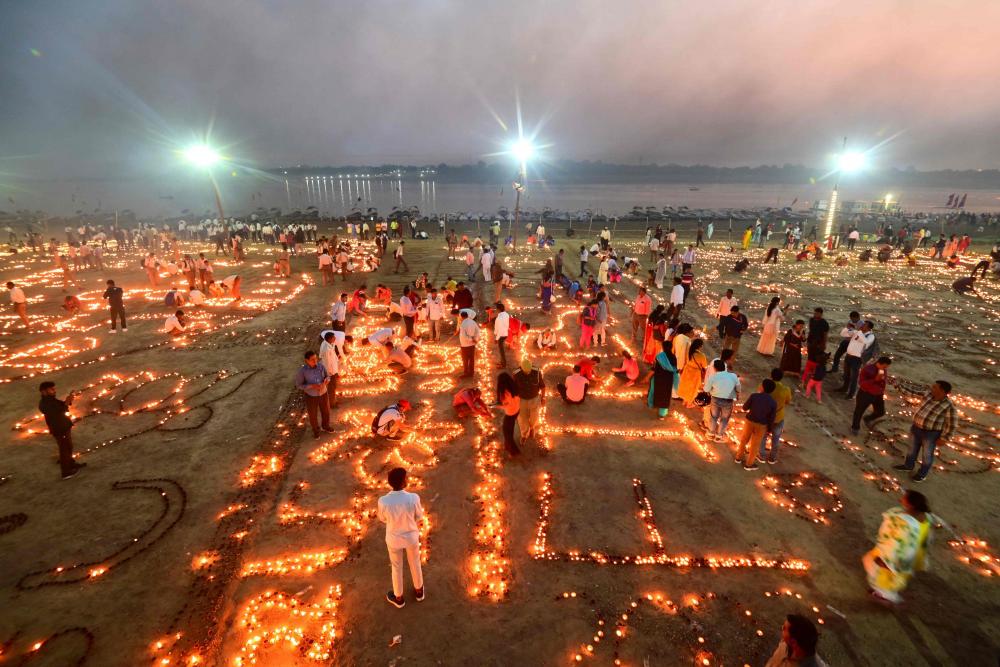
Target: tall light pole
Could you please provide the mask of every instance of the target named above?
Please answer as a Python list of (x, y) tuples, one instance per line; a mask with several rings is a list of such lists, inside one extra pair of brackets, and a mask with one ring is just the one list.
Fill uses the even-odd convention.
[(519, 170), (518, 181), (514, 182), (514, 187), (516, 195), (512, 237), (513, 246), (516, 250), (516, 240), (520, 217), (520, 207), (521, 193), (525, 189), (527, 161), (534, 155), (535, 149), (531, 142), (523, 138), (521, 138), (511, 146), (510, 153), (519, 161)]
[(211, 172), (211, 167), (218, 163), (222, 160), (222, 156), (215, 150), (204, 144), (197, 144), (187, 148), (183, 151), (183, 155), (186, 161), (195, 166), (206, 170), (213, 188), (220, 219), (220, 224), (225, 224), (225, 218), (221, 200), (221, 195), (216, 181)]
[(845, 172), (849, 173), (863, 168), (866, 162), (866, 156), (862, 152), (847, 152), (847, 137), (844, 137), (842, 151), (837, 157), (836, 179), (829, 203), (823, 238), (828, 239), (832, 233), (835, 224), (839, 193), (839, 182), (841, 175)]

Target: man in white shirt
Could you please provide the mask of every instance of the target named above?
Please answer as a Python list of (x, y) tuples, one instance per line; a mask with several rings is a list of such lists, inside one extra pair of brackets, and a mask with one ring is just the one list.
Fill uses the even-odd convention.
[(863, 353), (875, 342), (875, 336), (872, 332), (874, 326), (871, 321), (866, 320), (852, 336), (848, 344), (844, 360), (843, 384), (837, 390), (846, 393), (848, 399), (854, 398), (857, 388), (859, 374), (862, 364)]
[(26, 312), (26, 297), (22, 289), (12, 282), (7, 282), (6, 286), (9, 291), (10, 300), (14, 311), (23, 323), (25, 328), (29, 328), (29, 321)]
[(586, 397), (587, 388), (589, 384), (589, 380), (581, 374), (581, 368), (578, 364), (573, 366), (573, 373), (566, 378), (563, 383), (557, 384), (557, 390), (566, 403), (573, 405), (578, 405), (583, 403)]
[(426, 310), (430, 337), (429, 340), (433, 342), (438, 341), (441, 335), (441, 325), (444, 315), (444, 304), (436, 288), (432, 288), (426, 298)]
[(606, 225), (600, 233), (601, 249), (605, 250), (609, 247), (611, 238), (611, 232)]
[(423, 601), (425, 597), (420, 557), (419, 524), (424, 515), (419, 496), (404, 490), (406, 483), (406, 471), (402, 468), (393, 468), (388, 475), (388, 482), (393, 490), (378, 500), (377, 515), (380, 521), (386, 524), (386, 543), (390, 558), (392, 578), (392, 590), (385, 594), (388, 602), (399, 609), (406, 605), (403, 597), (404, 587), (403, 562), (404, 555), (408, 563), (416, 601)]
[(391, 340), (395, 332), (392, 328), (385, 327), (377, 330), (368, 336), (362, 343), (364, 345), (368, 344), (380, 346), (386, 342)]
[(188, 300), (192, 306), (200, 306), (204, 305), (205, 297), (204, 293), (196, 288), (190, 289), (187, 296)]
[(693, 245), (689, 245), (687, 250), (683, 253), (682, 258), (682, 263), (690, 266), (694, 264), (696, 256), (695, 250)]
[(463, 368), (463, 373), (460, 377), (465, 378), (474, 377), (474, 372), (475, 350), (479, 335), (479, 327), (469, 313), (473, 312), (468, 309), (464, 309), (460, 311), (459, 339)]
[(332, 284), (334, 279), (333, 270), (333, 259), (330, 255), (328, 250), (324, 248), (319, 256), (318, 267), (322, 274), (323, 285)]
[(668, 320), (679, 316), (685, 300), (685, 295), (681, 279), (680, 277), (674, 277), (673, 281), (674, 283), (670, 297), (670, 302), (667, 315)]
[(403, 339), (400, 346), (396, 346), (390, 341), (386, 342), (383, 347), (387, 363), (390, 369), (401, 375), (407, 373), (413, 364), (412, 359), (405, 351), (404, 345), (410, 340), (408, 337)]
[(488, 281), (491, 279), (492, 271), (492, 267), (494, 260), (494, 256), (492, 250), (489, 248), (484, 248), (480, 258), (480, 261), (484, 280)]
[(324, 334), (322, 343), (319, 349), (319, 355), (320, 361), (327, 372), (327, 376), (329, 381), (327, 385), (328, 391), (328, 403), (331, 408), (337, 406), (336, 397), (336, 389), (340, 366), (337, 345), (336, 332), (328, 330)]
[(582, 284), (583, 277), (587, 274), (587, 266), (589, 259), (590, 253), (584, 245), (580, 245), (580, 271), (579, 275)]
[(183, 310), (177, 310), (174, 315), (169, 316), (166, 320), (163, 328), (161, 332), (166, 333), (172, 336), (178, 336), (186, 332), (187, 324)]
[(333, 334), (334, 339), (332, 343), (340, 360), (340, 364), (344, 364), (347, 353), (345, 343), (353, 343), (353, 337), (345, 334), (343, 331), (339, 331), (328, 329), (320, 332), (320, 336), (321, 340), (326, 340), (328, 334)]
[(400, 313), (403, 319), (405, 327), (405, 335), (414, 337), (414, 325), (417, 314), (417, 309), (409, 286), (403, 287), (403, 294), (399, 301)]
[(510, 315), (505, 311), (505, 307), (502, 302), (498, 302), (495, 307), (498, 312), (494, 320), (494, 335), (498, 350), (500, 359), (498, 367), (504, 369), (508, 366), (505, 354), (505, 344), (509, 333)]
[(722, 319), (730, 314), (733, 306), (738, 304), (738, 300), (734, 298), (732, 289), (727, 289), (725, 295), (720, 300), (716, 313), (719, 323), (717, 329), (721, 338), (724, 338), (724, 330), (722, 324)]
[(346, 324), (348, 293), (341, 293), (339, 299), (335, 301), (331, 308), (331, 328), (336, 331), (345, 331)]

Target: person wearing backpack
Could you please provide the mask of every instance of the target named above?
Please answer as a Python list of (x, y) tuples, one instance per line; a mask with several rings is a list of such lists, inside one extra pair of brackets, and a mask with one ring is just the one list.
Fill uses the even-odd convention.
[(405, 424), (405, 415), (411, 408), (410, 401), (401, 398), (397, 403), (384, 407), (376, 415), (371, 425), (372, 435), (379, 437), (383, 437), (389, 440), (401, 440), (400, 432), (408, 430)]
[(597, 323), (597, 299), (590, 301), (583, 309), (580, 316), (581, 332), (581, 336), (579, 344), (582, 349), (588, 349), (591, 345), (595, 327)]

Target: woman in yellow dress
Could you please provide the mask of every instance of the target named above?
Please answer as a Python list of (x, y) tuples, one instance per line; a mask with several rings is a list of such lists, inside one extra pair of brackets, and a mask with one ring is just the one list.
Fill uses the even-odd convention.
[(680, 381), (677, 393), (679, 397), (683, 399), (685, 408), (695, 408), (694, 400), (703, 386), (704, 374), (708, 364), (705, 354), (701, 350), (705, 341), (700, 338), (694, 338), (689, 345), (687, 360), (681, 373)]
[(862, 561), (873, 596), (878, 600), (897, 604), (902, 601), (901, 593), (906, 587), (915, 571), (927, 569), (927, 548), (930, 539), (931, 519), (929, 504), (923, 494), (912, 490), (906, 492), (901, 500), (902, 507), (895, 507), (883, 513), (883, 520), (878, 533), (876, 546), (864, 555)]
[(747, 250), (750, 244), (753, 232), (752, 226), (748, 226), (743, 235), (742, 242), (742, 246), (743, 250)]

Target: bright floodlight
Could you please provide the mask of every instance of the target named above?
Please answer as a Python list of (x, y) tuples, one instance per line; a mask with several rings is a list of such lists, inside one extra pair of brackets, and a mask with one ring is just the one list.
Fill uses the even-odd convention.
[(534, 155), (535, 149), (531, 142), (524, 139), (520, 139), (511, 146), (511, 153), (521, 162), (527, 162)]
[(849, 152), (841, 154), (838, 158), (838, 167), (841, 172), (851, 172), (860, 170), (866, 165), (866, 157), (864, 153), (858, 152)]
[(209, 167), (221, 160), (220, 154), (213, 149), (203, 144), (198, 144), (188, 148), (182, 153), (187, 161), (199, 167)]

